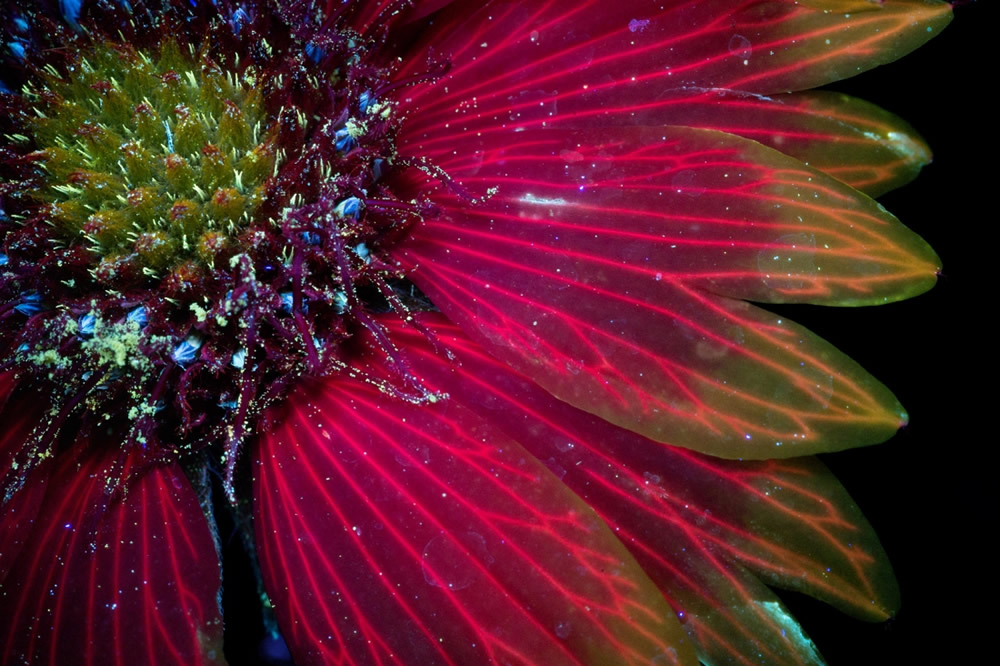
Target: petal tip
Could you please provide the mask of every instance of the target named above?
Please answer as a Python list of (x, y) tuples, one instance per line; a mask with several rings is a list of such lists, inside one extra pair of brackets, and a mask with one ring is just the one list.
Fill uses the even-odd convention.
[(914, 132), (909, 132), (890, 130), (886, 135), (884, 143), (891, 150), (908, 166), (915, 171), (931, 163), (933, 159), (933, 154), (930, 147), (923, 138)]
[(897, 413), (897, 429), (905, 428), (909, 423), (910, 418), (908, 413), (904, 409), (900, 408)]
[(897, 431), (905, 427), (909, 424), (910, 417), (907, 411), (895, 396), (889, 393), (887, 402), (883, 403), (883, 414), (885, 418), (885, 422), (889, 429), (888, 435), (881, 441), (884, 441), (894, 436)]
[(909, 299), (921, 295), (934, 287), (942, 273), (942, 261), (933, 248), (921, 237), (912, 232), (911, 240), (901, 245), (906, 256), (899, 276), (901, 280), (896, 288), (885, 294), (882, 299), (882, 303), (890, 303)]
[(898, 582), (890, 565), (884, 560), (885, 569), (881, 576), (876, 580), (877, 590), (871, 600), (870, 612), (859, 618), (871, 622), (884, 622), (896, 616), (900, 610), (901, 598)]

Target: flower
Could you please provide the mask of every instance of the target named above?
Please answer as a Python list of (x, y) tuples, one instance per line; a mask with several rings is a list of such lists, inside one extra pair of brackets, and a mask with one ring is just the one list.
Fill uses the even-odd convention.
[(9, 661), (197, 663), (222, 660), (215, 517), (249, 518), (267, 603), (296, 662), (513, 663), (694, 663), (751, 657), (770, 662), (818, 662), (821, 656), (767, 584), (803, 591), (863, 618), (884, 619), (898, 605), (895, 584), (876, 537), (839, 485), (809, 454), (882, 441), (907, 418), (890, 392), (822, 339), (745, 301), (864, 305), (903, 299), (931, 286), (939, 263), (929, 247), (861, 192), (877, 195), (912, 178), (930, 154), (901, 120), (857, 100), (829, 93), (797, 93), (902, 55), (943, 28), (949, 6), (932, 2), (750, 1), (615, 5), (495, 1), (480, 8), (430, 1), (212, 6), (61, 3), (61, 25), (26, 7), (13, 7), (6, 50), (28, 86), (3, 102), (13, 112), (5, 146), (3, 296), (4, 508), (0, 600)]

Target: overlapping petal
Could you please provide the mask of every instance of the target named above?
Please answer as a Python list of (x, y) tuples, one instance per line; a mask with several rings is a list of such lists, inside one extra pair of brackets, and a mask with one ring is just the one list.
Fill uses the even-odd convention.
[[(424, 39), (429, 58), (449, 58), (453, 67), (441, 83), (418, 88), (406, 96), (403, 109), (415, 109), (409, 130), (418, 133), (446, 126), (472, 131), (487, 126), (517, 127), (522, 113), (535, 118), (539, 107), (556, 121), (603, 108), (620, 109), (658, 105), (664, 93), (687, 86), (728, 89), (765, 95), (820, 86), (896, 59), (938, 33), (950, 19), (950, 5), (933, 0), (809, 0), (801, 3), (790, 0), (677, 0), (654, 4), (631, 0), (613, 4), (556, 0), (531, 4), (502, 0), (491, 2), (470, 16), (466, 7), (443, 15)], [(401, 74), (413, 74), (426, 65), (414, 57)]]
[(873, 197), (910, 182), (931, 159), (930, 149), (914, 130), (902, 119), (863, 100), (832, 92), (816, 91), (766, 96), (722, 90), (699, 90), (690, 88), (664, 94), (662, 101), (635, 113), (635, 121), (646, 124), (667, 121), (671, 124), (718, 130), (752, 139), (782, 152)]
[[(525, 8), (516, 3), (494, 2), (471, 19), (459, 11), (441, 18), (426, 43), (429, 59), (448, 59), (452, 66), (443, 96), (439, 84), (415, 89), (404, 97), (403, 108), (414, 110), (407, 131), (447, 150), (465, 138), (542, 127), (599, 128), (611, 125), (685, 125), (731, 132), (779, 149), (875, 197), (911, 179), (930, 158), (929, 149), (910, 127), (895, 116), (862, 101), (831, 93), (773, 94), (790, 89), (803, 89), (857, 73), (852, 58), (861, 57), (864, 70), (898, 56), (939, 31), (951, 17), (947, 3), (796, 2), (750, 2), (738, 3), (667, 3), (659, 17), (642, 3), (622, 9), (616, 5), (613, 20), (607, 20), (608, 10), (554, 2)], [(404, 79), (424, 64), (414, 58), (400, 76)], [(762, 39), (770, 45), (766, 53), (751, 46)]]
[[(871, 305), (910, 297), (933, 286), (940, 263), (932, 249), (874, 201), (798, 162), (757, 144), (718, 132), (672, 127), (617, 127), (586, 131), (538, 130), (463, 139), (460, 150), (410, 137), (406, 147), (432, 157), (447, 174), (475, 195), (487, 195), (488, 201), (474, 206), (448, 191), (434, 194), (447, 219), (428, 222), (426, 236), (442, 237), (442, 246), (462, 234), (462, 245), (502, 258), (535, 254), (576, 264), (582, 280), (594, 286), (626, 281), (637, 291), (661, 281), (701, 287), (722, 295), (764, 302), (805, 302), (829, 305)], [(532, 266), (545, 258), (532, 257)]]
[(285, 420), (262, 438), (256, 468), (255, 510), (258, 547), (266, 583), (286, 639), (300, 664), (381, 663), (393, 660), (416, 664), (525, 663), (694, 663), (693, 650), (659, 592), (593, 511), (520, 447), (451, 399), (416, 406), (388, 396), (358, 380), (338, 376), (293, 397)]
[(614, 426), (559, 401), (495, 359), (443, 318), (431, 316), (423, 320), (456, 358), (451, 363), (414, 331), (399, 327), (392, 333), (403, 343), (414, 369), (437, 389), (448, 391), (452, 401), (471, 407), (524, 446), (603, 516), (668, 598), (706, 663), (741, 663), (751, 654), (775, 664), (818, 663), (817, 651), (764, 582), (809, 593), (857, 616), (882, 620), (898, 605), (898, 594), (890, 568), (873, 532), (834, 477), (818, 462), (808, 459), (755, 463), (727, 462), (659, 444)]
[(479, 118), (483, 122), (461, 121), (427, 133), (418, 140), (423, 149), (442, 152), (450, 151), (456, 143), (476, 143), (484, 136), (507, 136), (512, 132), (540, 128), (599, 129), (618, 126), (648, 126), (679, 125), (727, 132), (757, 141), (793, 157), (871, 196), (877, 196), (911, 181), (931, 159), (930, 149), (914, 130), (901, 119), (865, 101), (837, 93), (814, 91), (766, 96), (729, 90), (687, 86), (663, 91), (654, 102), (639, 105), (623, 100), (617, 104), (587, 107), (572, 113), (560, 112), (558, 103), (541, 100), (537, 94), (521, 94), (526, 99), (509, 105), (506, 117)]
[[(64, 455), (57, 461), (33, 525), (9, 573), (0, 585), (0, 630), (4, 647), (2, 663), (109, 665), (156, 664), (222, 664), (222, 624), (216, 596), (219, 588), (219, 570), (213, 542), (193, 491), (178, 465), (158, 467), (142, 475), (129, 489), (125, 499), (113, 502), (99, 515), (95, 515), (106, 502), (107, 472), (117, 447), (86, 448), (79, 441), (80, 456)], [(47, 486), (33, 481), (23, 492), (33, 495)], [(139, 453), (129, 458), (129, 466), (139, 464)]]
[(870, 199), (792, 159), (753, 142), (717, 132), (679, 128), (618, 128), (601, 132), (534, 130), (467, 143), (456, 155), (437, 155), (440, 165), (462, 186), (478, 194), (493, 188), (476, 206), (449, 192), (434, 193), (443, 213), (421, 224), (396, 254), (435, 304), (495, 354), (566, 401), (661, 441), (727, 457), (762, 458), (794, 456), (884, 440), (906, 419), (900, 406), (885, 388), (825, 342), (791, 322), (730, 298), (854, 305), (896, 300), (927, 289), (935, 279), (938, 260), (926, 244)]

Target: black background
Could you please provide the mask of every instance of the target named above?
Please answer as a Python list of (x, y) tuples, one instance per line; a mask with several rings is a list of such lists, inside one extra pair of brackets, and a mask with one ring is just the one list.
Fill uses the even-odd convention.
[(987, 91), (998, 84), (996, 10), (986, 2), (959, 3), (951, 26), (925, 46), (902, 60), (830, 87), (869, 100), (905, 118), (922, 134), (934, 151), (935, 159), (912, 184), (880, 198), (881, 203), (934, 246), (945, 266), (934, 290), (910, 301), (875, 308), (841, 309), (798, 307), (781, 310), (851, 355), (894, 392), (910, 414), (910, 424), (885, 445), (822, 456), (852, 494), (880, 536), (898, 575), (904, 604), (896, 617), (882, 624), (865, 624), (804, 597), (782, 594), (832, 666), (863, 664), (979, 664), (981, 652), (994, 655), (990, 605), (996, 582), (986, 559), (996, 524), (991, 505), (994, 498), (992, 458), (995, 391), (990, 381), (996, 356), (990, 316), (994, 302), (986, 290), (997, 282), (990, 274), (1000, 268), (1000, 256), (991, 258), (997, 213), (987, 206), (998, 189), (994, 167), (998, 113), (987, 99)]

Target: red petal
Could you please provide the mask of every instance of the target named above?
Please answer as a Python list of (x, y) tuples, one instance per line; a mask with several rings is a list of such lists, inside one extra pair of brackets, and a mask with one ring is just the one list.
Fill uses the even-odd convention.
[(5, 581), (6, 577), (21, 551), (32, 531), (45, 494), (51, 469), (48, 465), (34, 470), (31, 482), (20, 490), (4, 505), (0, 509), (0, 586)]
[[(31, 472), (30, 482), (4, 504), (0, 504), (0, 584), (4, 581), (31, 532), (44, 495), (51, 466), (43, 464)], [(43, 415), (43, 404), (33, 395), (29, 395), (25, 392), (8, 403), (16, 385), (13, 372), (0, 374), (0, 424), (4, 425), (0, 437), (0, 470), (8, 470), (15, 464), (16, 456)]]
[(891, 435), (906, 416), (888, 391), (824, 341), (785, 320), (744, 304), (700, 291), (701, 286), (725, 295), (762, 300), (857, 304), (899, 299), (924, 290), (934, 281), (936, 258), (924, 242), (867, 198), (779, 153), (731, 135), (683, 128), (618, 128), (604, 132), (604, 143), (592, 144), (593, 133), (533, 130), (513, 134), (502, 147), (483, 137), (483, 150), (465, 152), (442, 164), (459, 182), (477, 192), (496, 186), (496, 195), (474, 206), (443, 192), (434, 195), (445, 212), (421, 224), (397, 254), (432, 301), (494, 353), (566, 401), (655, 439), (726, 457), (761, 458), (793, 456), (881, 441)]
[[(353, 12), (349, 19), (348, 25), (356, 30), (361, 34), (371, 37), (377, 37), (371, 29), (384, 26), (388, 17), (399, 13), (400, 2), (396, 0), (371, 0), (363, 3), (351, 3)], [(332, 7), (333, 3), (328, 3), (328, 7)]]
[[(347, 18), (347, 25), (355, 30), (360, 34), (369, 38), (382, 41), (383, 37), (379, 30), (392, 21), (402, 18), (404, 24), (420, 20), (442, 9), (456, 0), (408, 0), (404, 2), (397, 0), (371, 0), (363, 3), (351, 3), (350, 14)], [(333, 4), (328, 3), (328, 9)], [(333, 14), (338, 10), (332, 10)]]
[(440, 10), (456, 1), (457, 0), (418, 0), (413, 3), (407, 15), (407, 21), (413, 21), (418, 20)]
[(930, 149), (913, 128), (896, 116), (862, 100), (836, 93), (818, 91), (764, 97), (716, 90), (695, 95), (689, 94), (668, 101), (670, 123), (725, 131), (749, 138), (781, 151), (873, 197), (910, 182), (931, 159)]
[[(899, 58), (939, 32), (952, 17), (948, 3), (922, 0), (810, 0), (802, 3), (791, 0), (680, 0), (653, 4), (639, 0), (526, 3), (494, 0), (470, 17), (464, 5), (440, 18), (425, 37), (425, 49), (435, 57), (450, 57), (454, 67), (441, 81), (407, 92), (402, 108), (413, 111), (411, 131), (434, 133), (481, 123), (517, 125), (522, 107), (541, 107), (555, 117), (585, 113), (596, 109), (654, 104), (666, 90), (688, 86), (731, 89), (766, 94), (817, 87)], [(412, 57), (401, 78), (426, 65), (421, 58)]]
[(216, 599), (219, 586), (219, 571), (213, 543), (196, 497), (178, 466), (156, 467), (134, 482), (124, 500), (112, 503), (98, 520), (96, 535), (86, 527), (95, 521), (92, 509), (102, 501), (111, 456), (90, 453), (77, 460), (69, 453), (57, 461), (34, 530), (0, 591), (0, 625), (5, 646), (3, 663), (115, 665), (152, 664), (209, 664), (222, 662), (222, 626)]
[(723, 295), (765, 302), (807, 302), (831, 305), (867, 305), (908, 298), (933, 286), (940, 262), (928, 245), (872, 200), (780, 153), (731, 135), (685, 128), (618, 127), (583, 131), (536, 130), (463, 139), (459, 147), (419, 142), (407, 147), (429, 157), (475, 195), (494, 187), (497, 195), (476, 207), (446, 192), (434, 197), (450, 218), (425, 225), (426, 233), (444, 245), (459, 237), (464, 246), (550, 271), (571, 259), (582, 282), (630, 284), (634, 294), (658, 290), (658, 280), (702, 287)]
[(298, 664), (403, 662), (415, 664), (548, 663), (695, 663), (691, 648), (659, 593), (594, 513), (527, 453), (452, 401), (412, 406), (355, 380), (335, 379), (307, 394), (293, 395), (285, 421), (262, 439), (257, 467), (255, 512), (258, 546), (265, 581), (283, 631)]
[[(655, 101), (641, 106), (627, 103), (597, 107), (584, 112), (552, 114), (550, 105), (527, 101), (510, 107), (517, 115), (516, 129), (545, 127), (602, 129), (611, 126), (647, 126), (678, 125), (722, 131), (749, 138), (781, 151), (871, 196), (877, 196), (911, 181), (931, 159), (930, 149), (909, 125), (896, 116), (864, 101), (841, 94), (826, 92), (793, 93), (768, 97), (726, 90), (686, 87), (662, 92)], [(464, 121), (436, 134), (435, 138), (421, 138), (419, 144), (423, 150), (452, 150), (457, 143), (492, 134), (508, 135), (512, 131), (508, 123), (498, 123), (490, 118), (481, 118), (481, 122)]]
[(837, 481), (819, 462), (809, 459), (754, 463), (723, 461), (652, 442), (562, 403), (505, 366), (440, 318), (423, 320), (458, 358), (452, 364), (430, 349), (420, 335), (398, 326), (392, 337), (405, 349), (414, 369), (437, 389), (449, 391), (450, 399), (473, 408), (527, 448), (602, 515), (665, 593), (699, 647), (699, 654), (706, 663), (737, 663), (754, 654), (768, 663), (812, 663), (817, 657), (813, 646), (760, 580), (805, 592), (865, 619), (884, 619), (898, 604), (898, 593), (889, 565), (873, 531)]
[(3, 409), (14, 390), (17, 386), (16, 373), (12, 371), (8, 371), (4, 372), (0, 372), (0, 409)]

